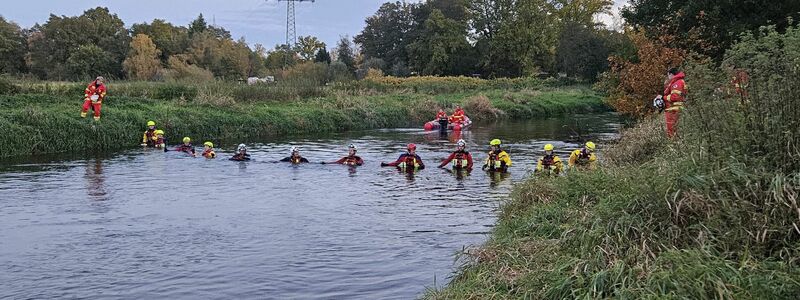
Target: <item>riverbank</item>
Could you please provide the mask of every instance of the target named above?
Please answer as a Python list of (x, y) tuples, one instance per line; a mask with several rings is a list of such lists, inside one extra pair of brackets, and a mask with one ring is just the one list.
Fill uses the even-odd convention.
[[(0, 131), (8, 133), (0, 137), (0, 157), (63, 152), (104, 151), (133, 147), (139, 144), (147, 120), (155, 120), (170, 141), (178, 141), (184, 136), (191, 136), (196, 142), (222, 140), (233, 141), (267, 137), (289, 133), (334, 132), (363, 129), (422, 125), (426, 121), (433, 118), (438, 107), (450, 108), (457, 103), (463, 105), (472, 119), (480, 120), (533, 118), (609, 110), (599, 95), (585, 86), (552, 87), (545, 85), (508, 86), (512, 89), (498, 89), (487, 80), (464, 79), (467, 84), (444, 85), (447, 90), (437, 90), (436, 86), (412, 88), (413, 82), (382, 90), (375, 88), (384, 83), (372, 83), (370, 88), (327, 87), (323, 89), (306, 87), (296, 88), (268, 86), (263, 88), (234, 85), (227, 89), (218, 82), (208, 86), (144, 83), (109, 84), (110, 94), (102, 109), (102, 119), (98, 122), (79, 118), (82, 92), (79, 83), (19, 83), (0, 97)], [(278, 90), (284, 90), (274, 100), (270, 100), (269, 95)], [(504, 84), (522, 84), (518, 80)]]
[[(446, 288), (427, 291), (427, 299), (584, 299), (607, 298), (640, 299), (670, 298), (683, 299), (791, 299), (800, 294), (800, 172), (798, 168), (797, 136), (791, 133), (795, 125), (797, 97), (781, 97), (765, 87), (765, 83), (752, 82), (753, 89), (764, 95), (750, 94), (750, 106), (727, 105), (732, 102), (719, 94), (714, 96), (714, 85), (696, 86), (695, 93), (703, 102), (693, 103), (682, 116), (681, 137), (673, 140), (664, 138), (663, 115), (654, 116), (623, 132), (618, 143), (599, 149), (603, 168), (592, 172), (578, 172), (551, 179), (530, 179), (517, 185), (508, 200), (501, 205), (498, 223), (484, 245), (465, 250), (460, 257), (462, 264)], [(775, 120), (764, 127), (763, 120)]]

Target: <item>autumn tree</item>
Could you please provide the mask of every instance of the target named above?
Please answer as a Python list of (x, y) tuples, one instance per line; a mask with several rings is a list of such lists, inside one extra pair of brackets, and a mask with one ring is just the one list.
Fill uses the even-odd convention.
[(608, 91), (609, 95), (606, 101), (617, 111), (628, 115), (641, 116), (647, 114), (653, 98), (663, 92), (667, 70), (672, 67), (680, 66), (686, 57), (684, 51), (666, 46), (673, 43), (673, 37), (665, 36), (655, 41), (648, 39), (643, 32), (631, 33), (631, 38), (637, 49), (637, 61), (630, 61), (613, 55), (610, 59), (611, 68), (609, 72), (605, 74), (603, 79), (598, 85)]
[(153, 79), (156, 74), (161, 67), (161, 64), (159, 58), (161, 52), (147, 35), (143, 34), (138, 34), (131, 40), (131, 49), (127, 58), (123, 63), (123, 66), (128, 76), (128, 78), (138, 80), (148, 80)]

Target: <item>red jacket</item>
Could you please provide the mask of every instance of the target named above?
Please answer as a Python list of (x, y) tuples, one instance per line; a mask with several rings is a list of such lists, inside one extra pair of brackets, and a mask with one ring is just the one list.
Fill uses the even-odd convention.
[(448, 119), (448, 116), (446, 112), (439, 112), (438, 114), (437, 112), (436, 120)]
[(88, 100), (93, 95), (98, 95), (99, 97), (97, 101), (98, 102), (102, 102), (105, 96), (107, 91), (106, 86), (102, 83), (101, 82), (99, 86), (95, 84), (97, 81), (95, 80), (90, 83), (85, 90), (85, 99)]
[(686, 92), (686, 87), (684, 79), (685, 75), (683, 72), (680, 72), (671, 79), (669, 83), (665, 88), (664, 94), (664, 98), (667, 110), (673, 108), (672, 110), (680, 109), (685, 101), (687, 93)]

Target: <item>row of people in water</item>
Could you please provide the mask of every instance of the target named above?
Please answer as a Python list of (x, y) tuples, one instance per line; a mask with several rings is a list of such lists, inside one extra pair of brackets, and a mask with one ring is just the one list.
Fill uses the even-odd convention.
[[(490, 150), (482, 166), (482, 170), (494, 172), (507, 172), (509, 167), (513, 164), (509, 154), (503, 148), (502, 143), (499, 139), (490, 140)], [(597, 159), (595, 153), (596, 145), (592, 142), (587, 142), (581, 149), (577, 149), (571, 152), (568, 164), (569, 168), (586, 169), (596, 169)], [(553, 144), (546, 144), (543, 149), (545, 154), (538, 160), (536, 168), (537, 173), (549, 175), (557, 175), (563, 173), (565, 166), (559, 156), (555, 154)], [(454, 169), (471, 171), (473, 167), (473, 158), (470, 152), (466, 150), (466, 144), (465, 140), (459, 140), (456, 145), (456, 150), (439, 164), (440, 169), (451, 164)], [(417, 170), (426, 168), (424, 162), (416, 152), (416, 144), (407, 144), (406, 152), (402, 154), (394, 162), (382, 162), (380, 166), (387, 166), (396, 167), (408, 170)], [(213, 142), (205, 141), (203, 152), (198, 155), (189, 137), (185, 137), (180, 145), (176, 146), (172, 150), (186, 153), (195, 157), (200, 156), (211, 159), (216, 158)], [(148, 130), (144, 133), (142, 145), (150, 147), (163, 148), (167, 152), (163, 131), (155, 129), (155, 122), (151, 121), (148, 124)], [(364, 165), (363, 159), (357, 155), (357, 146), (351, 143), (348, 148), (348, 155), (336, 161), (322, 163), (356, 166)], [(298, 148), (292, 146), (290, 156), (279, 161), (297, 164), (310, 162), (302, 156)], [(230, 159), (236, 161), (249, 161), (250, 157), (245, 144), (239, 144), (235, 153)]]

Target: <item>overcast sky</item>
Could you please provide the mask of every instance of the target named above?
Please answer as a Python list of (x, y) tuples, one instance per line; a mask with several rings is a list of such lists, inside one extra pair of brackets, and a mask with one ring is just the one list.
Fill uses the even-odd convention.
[[(50, 14), (73, 16), (79, 15), (85, 10), (99, 6), (108, 7), (112, 13), (116, 13), (128, 27), (135, 23), (149, 22), (157, 17), (177, 25), (186, 25), (202, 13), (210, 24), (214, 23), (229, 30), (235, 38), (244, 37), (250, 44), (261, 43), (269, 49), (285, 41), (286, 3), (274, 0), (101, 0), (1, 0), (0, 4), (0, 15), (25, 27), (46, 22)], [(312, 35), (317, 36), (331, 48), (341, 35), (355, 36), (363, 29), (365, 18), (375, 13), (382, 3), (388, 0), (317, 0), (313, 2), (296, 3), (297, 25), (297, 36)], [(615, 13), (626, 0), (615, 0)], [(611, 18), (603, 16), (602, 21), (611, 24)]]

